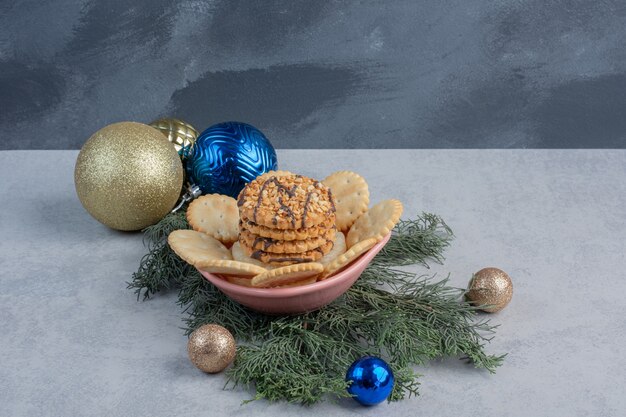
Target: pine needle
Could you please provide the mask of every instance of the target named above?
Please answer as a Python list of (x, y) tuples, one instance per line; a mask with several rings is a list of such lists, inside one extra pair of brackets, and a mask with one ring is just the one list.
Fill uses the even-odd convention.
[(418, 264), (428, 268), (427, 260), (433, 260), (439, 263), (443, 262), (443, 251), (449, 246), (454, 234), (441, 217), (430, 213), (424, 213), (415, 220), (400, 220), (393, 231), (393, 237), (374, 260), (376, 264), (394, 266)]
[(239, 341), (235, 362), (227, 372), (229, 388), (242, 387), (256, 391), (251, 400), (262, 399), (293, 402), (308, 405), (330, 398), (348, 397), (344, 375), (352, 362), (365, 354), (383, 357), (392, 367), (397, 381), (390, 401), (418, 394), (419, 376), (413, 368), (442, 357), (464, 358), (479, 368), (494, 372), (505, 356), (487, 355), (484, 348), (495, 328), (486, 321), (476, 321), (475, 308), (462, 300), (463, 291), (449, 286), (446, 279), (418, 275), (392, 267), (418, 263), (427, 267), (427, 261), (443, 262), (443, 252), (453, 238), (452, 232), (439, 216), (425, 213), (414, 220), (401, 221), (394, 230), (390, 241), (351, 288), (333, 303), (315, 312), (300, 315), (276, 317), (259, 314), (229, 299), (171, 251), (166, 241), (167, 235), (177, 228), (188, 228), (183, 213), (169, 216), (145, 231), (149, 252), (143, 259), (129, 286), (146, 299), (157, 292), (175, 287), (179, 289), (179, 303), (188, 315), (185, 321), (187, 334), (205, 323), (216, 323), (228, 328)]
[(175, 213), (169, 213), (158, 223), (143, 230), (144, 236), (144, 245), (147, 245), (148, 253), (142, 257), (138, 271), (132, 275), (132, 281), (128, 283), (127, 289), (133, 289), (138, 299), (143, 295), (144, 300), (157, 293), (179, 285), (192, 273), (196, 271), (194, 267), (184, 262), (172, 251), (167, 243), (167, 236), (174, 230), (189, 228), (184, 209)]

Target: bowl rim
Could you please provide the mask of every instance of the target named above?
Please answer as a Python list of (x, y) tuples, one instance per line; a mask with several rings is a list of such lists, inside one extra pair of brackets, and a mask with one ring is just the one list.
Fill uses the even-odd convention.
[(360, 256), (345, 269), (328, 279), (300, 286), (279, 288), (254, 288), (231, 283), (217, 275), (197, 268), (200, 273), (210, 282), (220, 289), (224, 288), (225, 291), (232, 292), (243, 295), (265, 298), (281, 298), (301, 295), (326, 289), (337, 285), (342, 281), (348, 281), (352, 276), (351, 271), (362, 266), (366, 267), (380, 250), (387, 244), (391, 236), (390, 232), (379, 242)]

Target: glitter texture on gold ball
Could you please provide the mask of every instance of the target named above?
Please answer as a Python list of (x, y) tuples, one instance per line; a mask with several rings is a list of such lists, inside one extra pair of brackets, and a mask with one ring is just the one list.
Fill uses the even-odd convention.
[(160, 221), (173, 207), (179, 198), (183, 182), (183, 168), (182, 163), (176, 151), (162, 133), (148, 125), (132, 122), (121, 122), (106, 126), (92, 135), (80, 151), (76, 164), (74, 175), (76, 191), (83, 206), (95, 219), (114, 229), (126, 231), (139, 230)]
[(175, 149), (183, 160), (189, 155), (198, 136), (198, 131), (190, 124), (182, 120), (174, 118), (161, 118), (150, 123), (150, 125), (164, 134), (170, 142), (174, 144)]
[(489, 305), (489, 307), (482, 308), (483, 311), (491, 313), (497, 312), (501, 310), (511, 301), (513, 293), (513, 286), (510, 277), (503, 271), (497, 268), (489, 267), (481, 270), (475, 273), (470, 281), (466, 297), (473, 304), (478, 306), (483, 305)]
[(190, 337), (188, 343), (188, 352), (190, 360), (196, 367), (205, 372), (210, 373), (215, 373), (220, 372), (228, 366), (234, 359), (236, 351), (236, 343), (234, 338), (230, 332), (224, 327), (214, 324), (208, 324), (200, 327), (193, 332)]

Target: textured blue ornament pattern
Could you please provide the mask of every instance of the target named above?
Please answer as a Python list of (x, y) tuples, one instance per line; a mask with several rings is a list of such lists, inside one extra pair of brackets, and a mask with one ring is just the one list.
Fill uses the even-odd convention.
[(248, 124), (237, 122), (226, 122), (209, 127), (196, 140), (192, 154), (187, 161), (186, 166), (187, 174), (190, 181), (201, 188), (203, 194), (217, 193), (236, 197), (246, 184), (258, 176), (268, 171), (277, 169), (277, 158), (275, 150), (269, 141), (260, 130)]
[(383, 360), (377, 357), (366, 356), (357, 360), (351, 365), (346, 374), (346, 381), (352, 381), (347, 390), (353, 397), (358, 402), (363, 405), (375, 405), (385, 400), (391, 393), (393, 389), (395, 381), (394, 375), (389, 365)]

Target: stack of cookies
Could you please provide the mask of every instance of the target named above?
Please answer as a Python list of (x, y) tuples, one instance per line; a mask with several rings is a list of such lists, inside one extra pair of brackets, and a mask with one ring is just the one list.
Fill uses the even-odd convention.
[(338, 171), (328, 176), (321, 182), (285, 171), (271, 171), (255, 179), (244, 188), (236, 200), (229, 196), (214, 194), (202, 196), (191, 202), (187, 210), (187, 219), (193, 230), (175, 230), (168, 237), (168, 243), (177, 255), (204, 273), (217, 274), (230, 283), (245, 286), (263, 288), (301, 286), (330, 278), (339, 273), (385, 238), (399, 221), (403, 208), (398, 200), (385, 200), (369, 208), (369, 192), (367, 182), (358, 174), (348, 171)]
[(288, 173), (276, 173), (264, 174), (249, 183), (239, 194), (237, 205), (239, 209), (239, 245), (246, 256), (271, 266), (277, 267), (301, 263), (319, 261), (333, 249), (337, 234), (335, 205), (329, 188), (320, 182), (304, 176)]

